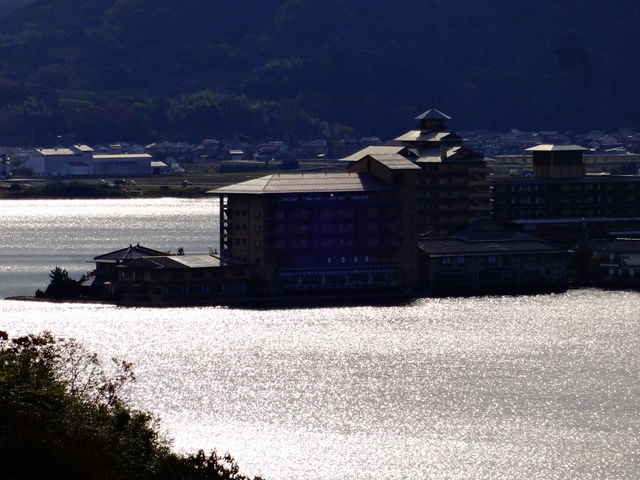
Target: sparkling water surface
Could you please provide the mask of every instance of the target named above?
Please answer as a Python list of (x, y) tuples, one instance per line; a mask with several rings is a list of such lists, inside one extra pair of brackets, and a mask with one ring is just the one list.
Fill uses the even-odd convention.
[[(0, 328), (14, 335), (48, 330), (58, 336), (75, 338), (107, 359), (114, 356), (134, 362), (138, 380), (129, 393), (133, 405), (157, 414), (177, 450), (192, 451), (199, 448), (229, 451), (238, 461), (243, 473), (274, 479), (636, 479), (640, 477), (640, 293), (586, 289), (555, 295), (453, 299), (420, 299), (401, 306), (262, 310), (214, 308), (149, 309), (86, 304), (58, 304), (0, 301)], [(22, 232), (17, 225), (9, 229), (16, 243), (8, 244), (16, 273), (31, 267), (20, 264), (32, 248), (41, 251), (43, 264), (67, 255), (79, 261), (135, 241), (157, 248), (186, 246), (185, 235), (204, 246), (216, 246), (217, 221), (212, 200), (162, 201), (72, 201), (64, 205), (69, 214), (93, 218), (85, 223), (69, 219), (55, 207), (49, 214), (45, 201), (31, 201), (44, 216), (52, 214), (70, 238), (83, 238), (85, 226), (95, 240), (77, 251), (75, 243), (52, 239), (46, 248), (39, 247), (40, 228), (28, 230), (31, 223), (45, 225), (43, 236), (59, 237), (58, 229), (34, 213)], [(13, 277), (2, 255), (3, 297)], [(171, 212), (177, 204), (191, 215), (189, 222)], [(118, 228), (133, 240), (118, 240)]]

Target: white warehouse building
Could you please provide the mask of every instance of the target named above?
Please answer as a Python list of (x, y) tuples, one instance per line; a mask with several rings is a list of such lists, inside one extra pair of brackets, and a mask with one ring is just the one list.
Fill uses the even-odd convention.
[(151, 155), (145, 154), (130, 154), (126, 153), (112, 154), (98, 154), (90, 147), (86, 145), (75, 145), (69, 148), (36, 149), (30, 154), (25, 166), (31, 170), (35, 176), (86, 176), (90, 175), (103, 176), (113, 176), (152, 175), (151, 163), (152, 159)]

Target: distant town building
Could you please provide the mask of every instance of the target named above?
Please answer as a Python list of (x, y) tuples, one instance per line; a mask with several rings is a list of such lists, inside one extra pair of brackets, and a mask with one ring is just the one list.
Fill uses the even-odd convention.
[(152, 170), (151, 163), (153, 158), (147, 153), (131, 154), (123, 153), (121, 154), (93, 154), (93, 175), (104, 176), (121, 176), (152, 175)]
[(256, 160), (267, 162), (274, 160), (278, 160), (282, 159), (284, 154), (288, 153), (289, 149), (287, 144), (282, 141), (272, 141), (259, 145), (257, 151), (255, 155)]
[(76, 145), (69, 148), (62, 148), (36, 149), (32, 151), (25, 165), (26, 168), (30, 169), (35, 176), (59, 176), (90, 175), (93, 170), (93, 149), (85, 145)]
[(151, 175), (151, 156), (143, 153), (134, 154), (124, 153), (96, 153), (92, 148), (85, 145), (75, 145), (68, 148), (36, 149), (30, 153), (25, 165), (36, 176), (82, 176), (93, 175), (100, 176)]

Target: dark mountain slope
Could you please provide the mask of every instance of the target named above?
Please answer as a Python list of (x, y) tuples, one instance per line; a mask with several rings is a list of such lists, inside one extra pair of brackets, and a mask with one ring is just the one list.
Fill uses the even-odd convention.
[[(127, 130), (143, 136), (216, 135), (239, 131), (253, 135), (308, 136), (337, 131), (330, 124), (350, 125), (362, 133), (390, 136), (407, 127), (407, 118), (434, 102), (455, 116), (457, 128), (585, 129), (636, 126), (640, 102), (635, 92), (640, 72), (638, 25), (640, 6), (636, 1), (573, 0), (536, 2), (493, 0), (483, 2), (432, 0), (264, 0), (260, 1), (186, 0), (37, 0), (6, 15), (0, 41), (0, 76), (20, 83), (21, 94), (12, 96), (0, 82), (0, 138), (9, 113), (29, 127), (37, 138), (54, 123), (74, 130), (73, 112), (91, 113), (98, 124), (106, 106), (119, 109), (132, 124)], [(107, 135), (100, 127), (89, 135)]]

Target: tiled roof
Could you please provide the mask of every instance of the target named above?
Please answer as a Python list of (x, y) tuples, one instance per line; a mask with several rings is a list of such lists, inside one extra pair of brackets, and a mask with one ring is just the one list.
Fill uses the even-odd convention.
[(166, 268), (174, 269), (191, 268), (206, 268), (219, 267), (221, 266), (221, 262), (219, 258), (208, 254), (200, 254), (198, 255), (176, 255), (161, 257), (146, 257), (140, 260), (150, 266), (148, 267), (161, 269)]
[(390, 145), (383, 145), (381, 146), (369, 146), (356, 152), (349, 156), (339, 159), (339, 161), (350, 162), (354, 162), (360, 160), (368, 155), (391, 154), (398, 154), (407, 147), (400, 145), (388, 146)]
[(419, 130), (412, 130), (395, 139), (396, 141), (407, 142), (430, 142), (453, 141), (462, 141), (462, 137), (454, 133), (448, 132), (426, 132)]
[(398, 154), (373, 154), (369, 156), (388, 168), (394, 170), (420, 170), (421, 168), (413, 162)]
[(111, 252), (95, 257), (93, 261), (107, 263), (114, 263), (126, 259), (147, 257), (148, 256), (167, 256), (168, 253), (155, 250), (138, 245), (135, 246), (131, 245), (129, 247)]
[(430, 119), (436, 119), (451, 120), (451, 117), (436, 109), (436, 108), (432, 108), (414, 118), (417, 120)]
[(371, 175), (364, 173), (354, 173), (313, 173), (291, 174), (272, 174), (252, 180), (223, 187), (207, 192), (213, 194), (233, 193), (238, 194), (274, 194), (316, 192), (347, 192), (370, 191), (387, 191), (392, 188), (382, 181)]

